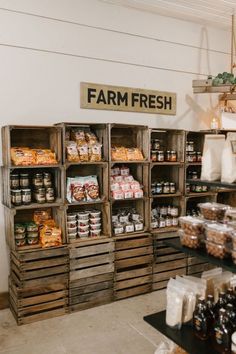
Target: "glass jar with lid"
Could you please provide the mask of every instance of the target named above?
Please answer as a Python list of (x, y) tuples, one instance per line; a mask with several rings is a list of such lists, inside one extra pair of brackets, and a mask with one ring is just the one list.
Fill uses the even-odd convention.
[(155, 192), (155, 194), (162, 194), (163, 192), (163, 187), (161, 183), (156, 183)]
[(152, 183), (151, 184), (151, 194), (154, 195), (156, 194), (156, 183), (154, 182)]
[(187, 141), (186, 147), (186, 151), (190, 152), (194, 151), (194, 142), (192, 141)]
[(171, 217), (167, 215), (165, 219), (166, 227), (171, 227), (172, 225), (172, 218)]
[(196, 152), (197, 160), (197, 162), (202, 162), (202, 153), (200, 152)]
[(172, 150), (170, 154), (170, 162), (177, 162), (177, 152), (174, 150)]
[(151, 150), (151, 161), (153, 162), (157, 162), (157, 151), (155, 150)]
[(169, 193), (173, 193), (172, 194), (176, 193), (176, 184), (174, 182), (170, 182), (169, 185)]
[(161, 217), (162, 216), (166, 216), (168, 213), (168, 208), (167, 207), (163, 205), (162, 207), (161, 205), (160, 212)]
[(157, 152), (157, 162), (163, 162), (164, 160), (164, 151), (160, 150), (158, 151)]
[(165, 182), (163, 186), (163, 194), (169, 194), (170, 192), (170, 183), (169, 182)]
[(25, 188), (29, 187), (30, 182), (29, 181), (29, 174), (27, 173), (21, 173), (20, 176), (20, 186), (21, 188)]
[(152, 143), (152, 146), (153, 150), (160, 150), (161, 146), (161, 141), (158, 139), (154, 139)]
[(191, 179), (195, 180), (198, 179), (198, 175), (197, 171), (192, 171), (192, 175)]
[(172, 151), (168, 150), (166, 152), (166, 161), (169, 162), (171, 161), (171, 152)]
[(41, 173), (37, 173), (35, 174), (34, 175), (32, 181), (34, 187), (43, 187), (43, 174)]
[(17, 174), (11, 174), (10, 177), (10, 185), (11, 189), (18, 189), (20, 185), (19, 182), (19, 175)]
[(164, 217), (162, 216), (160, 216), (159, 221), (159, 228), (163, 228), (166, 227), (166, 222)]

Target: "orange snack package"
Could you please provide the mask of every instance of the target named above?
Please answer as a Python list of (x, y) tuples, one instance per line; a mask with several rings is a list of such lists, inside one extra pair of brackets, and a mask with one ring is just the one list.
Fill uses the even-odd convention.
[(36, 164), (36, 156), (35, 151), (26, 147), (12, 147), (10, 152), (11, 156), (11, 159), (14, 165), (18, 166), (21, 165), (27, 166)]
[(45, 224), (41, 227), (40, 232), (40, 242), (42, 246), (42, 248), (52, 247), (59, 246), (62, 244), (61, 229), (55, 226), (55, 224), (54, 220), (49, 220), (45, 222)]
[(39, 165), (56, 164), (57, 164), (56, 156), (54, 152), (53, 152), (49, 149), (34, 149), (36, 157), (36, 164)]

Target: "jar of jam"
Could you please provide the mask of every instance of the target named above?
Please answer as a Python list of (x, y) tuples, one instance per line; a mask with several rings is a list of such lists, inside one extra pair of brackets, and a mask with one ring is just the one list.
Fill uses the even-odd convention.
[(54, 188), (50, 187), (48, 188), (46, 188), (46, 202), (54, 202), (55, 198), (54, 192)]
[(45, 172), (43, 174), (43, 183), (44, 187), (51, 187), (52, 185), (52, 178), (51, 173)]
[(196, 171), (192, 171), (192, 177), (191, 178), (195, 180), (198, 179), (198, 175)]
[(191, 192), (194, 192), (192, 193), (196, 192), (196, 185), (191, 185), (190, 189), (191, 187)]
[(167, 215), (171, 216), (169, 215), (171, 215), (171, 211), (172, 207), (171, 205), (168, 205), (167, 210)]
[(156, 194), (156, 183), (154, 182), (155, 183), (151, 183), (151, 194), (154, 195)]
[(10, 177), (10, 188), (13, 189), (18, 189), (19, 187), (19, 175), (17, 174), (11, 174)]
[(163, 162), (164, 160), (164, 151), (157, 151), (157, 162)]
[(174, 227), (178, 226), (178, 217), (174, 217), (176, 216), (172, 217), (172, 226), (174, 226)]
[(191, 189), (190, 184), (188, 183), (186, 183), (186, 188), (185, 186), (186, 190), (186, 193), (190, 193)]
[(161, 206), (160, 211), (160, 215), (162, 216), (166, 216), (168, 213), (168, 208), (165, 206)]
[(202, 153), (201, 152), (197, 152), (196, 154), (197, 158), (197, 162), (201, 162), (202, 160)]
[(16, 189), (14, 190), (15, 189), (11, 190), (11, 203), (16, 206), (20, 206), (22, 204), (22, 200), (21, 191), (20, 189)]
[(166, 227), (171, 227), (172, 225), (172, 220), (170, 216), (167, 216), (165, 219)]
[(161, 183), (156, 183), (155, 192), (155, 194), (162, 194), (163, 192), (163, 188)]
[(171, 212), (170, 215), (174, 217), (178, 217), (178, 207), (174, 206), (171, 208)]
[(162, 228), (166, 227), (166, 221), (164, 217), (160, 216), (159, 221), (159, 228)]
[(186, 151), (190, 152), (194, 151), (194, 142), (192, 141), (187, 141), (186, 150)]
[(158, 139), (154, 139), (153, 141), (152, 148), (153, 146), (153, 150), (160, 150), (160, 140)]
[(33, 177), (32, 184), (33, 182), (33, 186), (38, 187), (43, 187), (43, 174), (41, 173), (36, 173)]
[(157, 162), (157, 151), (156, 150), (152, 150), (151, 153), (151, 161), (153, 162)]
[(166, 161), (169, 162), (171, 161), (171, 151), (167, 150), (169, 151), (166, 151)]
[(37, 203), (45, 203), (46, 201), (46, 192), (45, 188), (38, 188), (34, 190), (34, 198)]
[(188, 163), (192, 163), (193, 161), (193, 152), (187, 152), (186, 157), (186, 159)]
[(174, 193), (172, 194), (176, 193), (176, 187), (175, 183), (171, 182), (169, 185), (169, 193)]
[(202, 192), (207, 192), (208, 190), (208, 186), (202, 185)]
[(22, 204), (27, 205), (31, 203), (31, 189), (27, 188), (21, 190), (22, 200)]
[(193, 152), (192, 153), (192, 158), (193, 162), (197, 162), (197, 155), (195, 151)]
[(176, 162), (177, 160), (177, 152), (174, 150), (172, 150), (170, 156), (170, 162)]
[(169, 194), (170, 192), (170, 183), (169, 182), (165, 182), (163, 186), (163, 194)]
[(28, 188), (30, 183), (29, 180), (29, 174), (27, 173), (21, 173), (20, 176), (20, 187), (23, 188)]
[(196, 185), (195, 188), (195, 192), (197, 193), (201, 193), (202, 191), (202, 186), (200, 185)]

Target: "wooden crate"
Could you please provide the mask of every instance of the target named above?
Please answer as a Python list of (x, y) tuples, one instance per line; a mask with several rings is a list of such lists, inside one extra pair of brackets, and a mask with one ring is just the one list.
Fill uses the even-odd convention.
[[(33, 245), (29, 245), (21, 247), (17, 247), (15, 244), (14, 231), (14, 224), (16, 223), (29, 222), (33, 220), (33, 214), (35, 210), (38, 210), (38, 208), (26, 209), (17, 210), (8, 208), (9, 207), (4, 207), (5, 231), (6, 241), (8, 245), (11, 250), (16, 250), (23, 251), (28, 250), (41, 249), (41, 244)], [(41, 209), (50, 209), (52, 216), (55, 221), (57, 226), (61, 228), (62, 232), (62, 241), (64, 245), (66, 243), (65, 222), (64, 207), (55, 207), (51, 208), (48, 206)]]
[(3, 145), (2, 154), (3, 164), (8, 167), (12, 166), (10, 152), (11, 147), (22, 147), (37, 148), (50, 149), (56, 153), (58, 164), (62, 164), (62, 152), (61, 131), (61, 127), (49, 126), (28, 126), (13, 125), (2, 127), (2, 147)]
[[(70, 239), (68, 235), (67, 230), (66, 216), (65, 214), (65, 226), (67, 238), (67, 243), (73, 244), (82, 243), (82, 244), (89, 241), (92, 243), (97, 242), (97, 240), (105, 239), (109, 237), (111, 237), (111, 226), (110, 207), (110, 203), (105, 203), (97, 204), (94, 206), (90, 205), (91, 209), (101, 210), (101, 222), (102, 224), (101, 228), (102, 228), (101, 236), (95, 237), (91, 237), (84, 239), (76, 238), (78, 239)], [(74, 205), (68, 205), (66, 208), (66, 214), (69, 213), (74, 212), (81, 212), (89, 209), (87, 205), (80, 205), (78, 206)]]
[[(149, 131), (147, 126), (139, 125), (117, 124), (113, 123), (108, 125), (109, 133), (109, 160), (112, 161), (111, 156), (111, 146), (123, 146), (127, 148), (137, 147), (141, 150), (144, 156), (144, 161), (149, 161)], [(121, 161), (117, 161), (117, 163), (123, 163)], [(128, 161), (123, 161), (125, 163)]]
[[(142, 231), (138, 231), (130, 233), (124, 233), (119, 235), (119, 237), (124, 237), (132, 235), (141, 234), (142, 234), (148, 231), (150, 226), (149, 223), (149, 198), (145, 198), (139, 199), (119, 200), (113, 201), (110, 203), (111, 209), (111, 215), (116, 214), (122, 209), (128, 209), (126, 210), (135, 209), (139, 213), (143, 220), (144, 227)], [(114, 233), (112, 227), (112, 233), (113, 237), (115, 237)]]
[(114, 242), (110, 239), (102, 239), (91, 243), (90, 241), (75, 245), (69, 246), (70, 258), (69, 297), (70, 311), (80, 310), (109, 302), (113, 300), (113, 285), (114, 263)]
[(152, 272), (153, 252), (152, 239), (150, 234), (146, 233), (141, 235), (134, 235), (126, 238), (116, 237), (115, 242), (115, 272), (114, 295), (116, 300), (145, 293), (151, 291), (152, 279)]
[(153, 276), (153, 281), (152, 290), (158, 290), (162, 289), (166, 287), (168, 282), (171, 277), (175, 277), (177, 275), (185, 275), (187, 271), (187, 262), (185, 254), (182, 253), (173, 248), (169, 247), (165, 245), (164, 241), (176, 237), (176, 233), (172, 232), (174, 233), (169, 233), (153, 234), (154, 253)]
[[(62, 148), (63, 154), (63, 161), (66, 165), (70, 165), (72, 163), (68, 161), (67, 162), (66, 152), (66, 148), (65, 144), (66, 140), (66, 134), (67, 134), (73, 129), (90, 130), (95, 133), (98, 138), (100, 144), (101, 142), (102, 146), (102, 160), (104, 161), (108, 161), (108, 128), (107, 124), (103, 124), (89, 123), (85, 122), (87, 123), (59, 123), (55, 125), (58, 126), (62, 128), (62, 142), (63, 150)], [(75, 163), (78, 164), (85, 164), (83, 163)]]
[[(64, 181), (65, 177), (64, 172), (64, 168), (60, 167), (49, 167), (51, 168), (46, 167), (36, 167), (31, 169), (30, 167), (22, 169), (15, 168), (1, 167), (1, 171), (3, 183), (2, 188), (2, 202), (5, 206), (19, 210), (20, 209), (29, 209), (37, 207), (46, 207), (49, 205), (57, 206), (63, 203), (65, 194), (64, 191)], [(32, 190), (32, 203), (28, 205), (14, 206), (11, 202), (11, 198), (10, 177), (11, 173), (18, 173), (16, 174), (25, 173), (29, 173), (31, 179), (32, 175), (39, 172), (48, 172), (52, 174), (52, 183), (55, 190), (55, 195), (56, 197), (54, 203), (49, 203), (39, 204), (33, 201), (33, 187)]]
[(205, 271), (209, 270), (214, 268), (215, 266), (208, 263), (204, 262), (200, 259), (196, 257), (187, 257), (187, 275), (195, 275), (193, 276), (201, 275), (202, 272)]
[(150, 152), (151, 150), (151, 142), (153, 139), (157, 139), (161, 140), (161, 146), (162, 146), (161, 150), (165, 151), (170, 150), (168, 151), (175, 150), (177, 153), (177, 161), (183, 163), (185, 160), (185, 131), (181, 130), (171, 129), (150, 129)]
[(67, 195), (66, 197), (67, 189), (67, 183), (66, 178), (68, 177), (87, 176), (91, 175), (95, 175), (99, 178), (98, 179), (100, 194), (100, 201), (97, 203), (109, 201), (108, 200), (108, 163), (104, 162), (103, 163), (97, 164), (92, 163), (82, 164), (75, 164), (69, 165), (67, 169), (66, 168), (65, 189), (65, 199), (67, 204), (82, 205), (86, 205), (95, 204), (98, 202), (90, 201), (86, 201), (70, 203), (67, 200)]
[(217, 193), (208, 193), (205, 195), (200, 195), (202, 194), (196, 195), (186, 196), (185, 198), (184, 215), (186, 215), (188, 211), (190, 211), (193, 209), (197, 210), (199, 209), (198, 206), (199, 203), (212, 202), (216, 202), (217, 198)]
[(9, 295), (10, 301), (10, 307), (15, 318), (18, 324), (25, 324), (65, 314), (68, 312), (68, 286), (69, 264), (68, 250), (66, 246), (53, 249), (28, 251), (22, 252), (11, 252), (10, 257)]

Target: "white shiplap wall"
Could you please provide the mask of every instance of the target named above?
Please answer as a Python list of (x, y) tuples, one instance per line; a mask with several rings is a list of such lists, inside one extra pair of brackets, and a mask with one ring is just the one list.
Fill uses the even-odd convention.
[[(207, 128), (209, 123), (208, 117), (210, 108), (217, 101), (206, 95), (193, 97), (191, 86), (192, 79), (203, 77), (209, 73), (213, 74), (228, 69), (229, 63), (229, 33), (222, 30), (140, 11), (108, 4), (97, 0), (0, 0), (0, 124), (51, 124), (62, 121), (120, 122), (138, 124), (147, 124), (151, 127), (161, 127), (193, 129)], [(177, 116), (173, 117), (131, 113), (81, 110), (79, 100), (79, 83), (85, 81), (177, 92)], [(3, 229), (3, 210), (1, 209), (0, 225), (2, 232), (0, 240), (0, 291), (7, 291), (8, 258)]]

